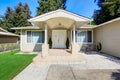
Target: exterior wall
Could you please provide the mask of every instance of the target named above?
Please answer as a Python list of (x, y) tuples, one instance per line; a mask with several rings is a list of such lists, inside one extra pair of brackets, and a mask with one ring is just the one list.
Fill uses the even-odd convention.
[(21, 51), (26, 52), (40, 52), (42, 49), (42, 44), (39, 44), (27, 43), (27, 36), (26, 31), (28, 30), (22, 30), (21, 33), (20, 39), (21, 38), (20, 42), (21, 40), (20, 44), (21, 48), (20, 46)]
[[(77, 44), (77, 48), (78, 52), (85, 52), (94, 50), (94, 46), (93, 42), (91, 43), (75, 43)], [(93, 29), (84, 29), (76, 28), (76, 30), (89, 30), (93, 31)], [(94, 37), (94, 34), (91, 36)], [(94, 41), (93, 37), (92, 40)]]
[(118, 21), (117, 21), (107, 24), (103, 26), (101, 26), (97, 28), (94, 29), (94, 42), (95, 46), (99, 41), (102, 45), (102, 52), (104, 52), (114, 56), (120, 57), (120, 20)]
[(17, 43), (18, 41), (18, 37), (12, 36), (0, 36), (0, 44), (5, 43)]
[[(26, 31), (30, 31), (28, 30), (22, 30), (21, 33), (21, 37), (20, 35), (21, 39), (21, 51), (26, 52), (40, 52), (42, 49), (42, 44), (39, 44), (27, 43), (27, 38)], [(93, 50), (93, 44), (76, 44), (78, 45), (77, 48), (78, 46), (78, 51), (84, 51), (88, 50), (90, 50), (88, 51)], [(71, 45), (72, 43), (71, 38), (72, 40), (71, 35), (71, 29), (64, 29), (65, 30), (67, 30), (67, 36), (69, 39)], [(48, 29), (48, 40), (49, 42), (49, 38), (52, 38), (52, 30), (54, 29)], [(80, 29), (75, 29), (78, 30), (82, 30)], [(87, 30), (89, 29), (85, 29), (83, 30)], [(60, 29), (62, 30), (64, 30), (62, 29)], [(33, 29), (32, 31), (34, 31)], [(39, 31), (38, 29), (37, 31)], [(90, 28), (90, 30), (91, 30), (91, 29)], [(71, 46), (70, 45), (70, 47), (71, 47)]]

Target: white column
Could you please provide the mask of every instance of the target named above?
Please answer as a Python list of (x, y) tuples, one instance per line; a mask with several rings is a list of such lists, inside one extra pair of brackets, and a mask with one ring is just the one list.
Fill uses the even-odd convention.
[(76, 43), (75, 38), (75, 23), (73, 26), (73, 44), (75, 44)]
[(73, 42), (73, 38), (72, 29), (71, 30), (71, 44)]
[(47, 28), (48, 27), (46, 23), (45, 25), (45, 40), (44, 44), (47, 44), (48, 41), (47, 40), (48, 35), (47, 32), (48, 31)]

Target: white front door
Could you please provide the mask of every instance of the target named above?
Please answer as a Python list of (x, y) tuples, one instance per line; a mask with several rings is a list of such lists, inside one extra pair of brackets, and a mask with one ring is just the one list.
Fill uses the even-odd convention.
[(66, 34), (66, 30), (52, 30), (52, 48), (66, 48), (65, 42), (66, 44), (66, 39), (67, 35)]

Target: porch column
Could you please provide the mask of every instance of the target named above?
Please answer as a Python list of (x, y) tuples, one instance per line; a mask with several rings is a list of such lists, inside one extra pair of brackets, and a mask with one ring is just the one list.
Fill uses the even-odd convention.
[(75, 31), (75, 27), (76, 27), (74, 23), (73, 28), (73, 41), (71, 50), (72, 54), (76, 55), (78, 52), (78, 48), (80, 47), (76, 44)]
[(73, 44), (75, 44), (76, 43), (75, 38), (75, 23), (73, 26)]
[(45, 40), (44, 44), (47, 44), (48, 40), (47, 39), (48, 35), (47, 37), (48, 33), (47, 27), (48, 27), (46, 23), (45, 25)]
[(48, 42), (48, 38), (47, 40), (48, 36), (48, 27), (46, 23), (44, 26), (45, 27), (44, 32), (45, 30), (45, 35), (44, 44), (42, 44), (42, 57), (44, 58), (48, 56), (49, 46), (47, 42)]

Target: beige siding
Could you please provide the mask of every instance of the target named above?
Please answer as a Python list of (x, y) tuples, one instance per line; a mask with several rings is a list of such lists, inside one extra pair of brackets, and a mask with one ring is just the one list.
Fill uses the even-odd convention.
[(18, 39), (18, 37), (10, 36), (0, 36), (0, 43), (17, 43)]
[(106, 25), (102, 26), (99, 27), (94, 29), (94, 39), (95, 45), (99, 42), (103, 43), (102, 44), (102, 52), (104, 52), (115, 56), (120, 57), (120, 21), (115, 21), (117, 22), (113, 22)]
[(41, 50), (42, 44), (39, 44), (27, 43), (27, 39), (26, 30), (22, 30), (21, 33), (21, 37), (20, 35), (21, 39), (21, 40), (20, 44), (21, 42), (20, 47), (21, 45), (20, 49), (21, 47), (21, 51), (26, 52), (40, 52)]

